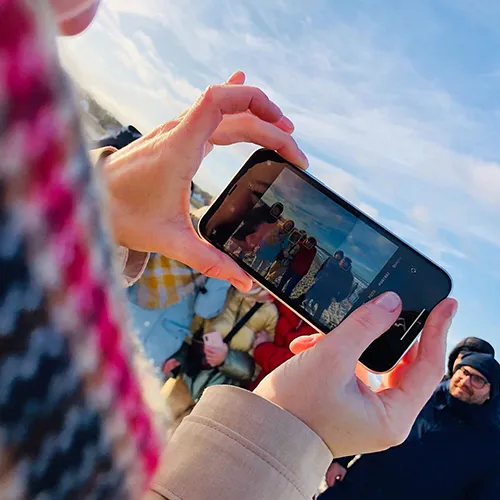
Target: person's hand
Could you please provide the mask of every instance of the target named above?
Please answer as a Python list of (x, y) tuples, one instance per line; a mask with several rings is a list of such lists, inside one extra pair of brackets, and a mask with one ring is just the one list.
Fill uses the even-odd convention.
[(271, 338), (268, 332), (266, 331), (261, 331), (256, 334), (256, 337), (253, 344), (253, 349), (257, 348), (260, 344), (268, 342), (271, 342)]
[(335, 461), (333, 461), (327, 471), (325, 478), (327, 483), (329, 487), (333, 487), (337, 482), (342, 482), (347, 474), (347, 471), (342, 465)]
[(223, 344), (222, 346), (218, 347), (213, 347), (206, 345), (204, 347), (204, 351), (207, 362), (210, 366), (215, 367), (222, 365), (226, 359), (228, 352), (229, 348), (227, 344)]
[(170, 359), (169, 359), (163, 364), (162, 371), (164, 375), (168, 375), (170, 373), (175, 369), (180, 366), (180, 362), (176, 359), (172, 358)]
[(267, 376), (254, 392), (298, 417), (322, 438), (335, 457), (339, 457), (380, 451), (399, 444), (405, 440), (419, 412), (428, 400), (439, 383), (444, 372), (446, 336), (458, 304), (452, 299), (446, 299), (433, 310), (426, 323), (418, 346), (414, 348), (415, 359), (396, 370), (396, 374), (387, 380), (387, 386), (382, 390), (374, 392), (354, 376), (357, 362), (365, 349), (397, 320), (401, 311), (401, 300), (393, 293), (386, 293), (356, 310), (328, 335), (317, 334), (297, 339), (291, 344), (291, 349), (296, 355)]
[(154, 131), (108, 157), (103, 166), (104, 178), (106, 182), (111, 225), (116, 242), (131, 249), (156, 252), (180, 261), (208, 276), (231, 281), (234, 286), (243, 291), (250, 290), (251, 279), (231, 258), (200, 239), (193, 227), (189, 215), (191, 181), (205, 155), (216, 145), (228, 145), (240, 142), (250, 142), (275, 150), (285, 158), (298, 166), (307, 167), (307, 160), (291, 136), (293, 125), (259, 88), (244, 86), (245, 75), (238, 71), (224, 84), (209, 87), (194, 105), (177, 118), (158, 127)]

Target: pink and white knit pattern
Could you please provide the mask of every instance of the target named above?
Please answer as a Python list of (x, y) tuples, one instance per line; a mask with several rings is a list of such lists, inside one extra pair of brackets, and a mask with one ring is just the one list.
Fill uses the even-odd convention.
[(72, 104), (70, 86), (58, 65), (46, 0), (0, 0), (0, 474), (3, 498), (64, 498), (138, 498), (158, 465), (159, 445), (130, 359), (130, 346), (124, 333), (124, 312), (121, 293), (114, 271), (111, 248), (100, 214), (99, 194), (80, 134), (77, 114)]

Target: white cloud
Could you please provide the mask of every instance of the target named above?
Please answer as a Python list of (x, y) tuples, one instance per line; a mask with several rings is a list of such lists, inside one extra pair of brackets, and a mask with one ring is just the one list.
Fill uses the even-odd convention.
[[(310, 151), (311, 172), (342, 196), (366, 209), (368, 213), (386, 220), (397, 233), (414, 242), (438, 260), (463, 258), (474, 253), (470, 240), (476, 231), (491, 243), (500, 246), (500, 215), (498, 209), (500, 186), (500, 166), (481, 157), (481, 150), (472, 155), (465, 146), (470, 136), (480, 136), (482, 124), (498, 119), (469, 109), (458, 102), (443, 88), (421, 76), (404, 52), (379, 44), (380, 33), (368, 18), (351, 25), (335, 19), (326, 27), (311, 26), (310, 10), (300, 2), (256, 2), (252, 4), (222, 0), (179, 2), (159, 0), (136, 2), (107, 0), (95, 26), (82, 38), (65, 43), (65, 54), (83, 58), (86, 78), (121, 119), (149, 128), (175, 115), (195, 99), (203, 87), (215, 78), (223, 78), (239, 67), (247, 71), (250, 83), (259, 85), (269, 93), (293, 119), (296, 125), (296, 136)], [(214, 192), (223, 186), (253, 147), (243, 146), (210, 156), (197, 178)], [(161, 34), (168, 35), (169, 51), (181, 50), (191, 73), (183, 71), (165, 56)], [(109, 63), (95, 48), (106, 40), (106, 53), (125, 69), (114, 75), (103, 76)], [(142, 26), (124, 31), (118, 14), (128, 14), (147, 22), (151, 29), (146, 33)], [(459, 236), (460, 243), (451, 245), (441, 237), (443, 228)], [(282, 28), (287, 19), (295, 21), (293, 36)], [(93, 43), (94, 53), (86, 48)]]
[(470, 188), (471, 194), (484, 204), (499, 208), (500, 206), (500, 167), (498, 164), (490, 163), (484, 163), (475, 166), (475, 167), (471, 172), (471, 179), (472, 183)]

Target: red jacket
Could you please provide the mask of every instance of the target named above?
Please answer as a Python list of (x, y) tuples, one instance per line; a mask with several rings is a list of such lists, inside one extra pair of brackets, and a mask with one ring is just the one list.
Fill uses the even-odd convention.
[(260, 344), (254, 351), (254, 360), (261, 368), (259, 376), (249, 389), (253, 390), (257, 386), (264, 377), (293, 356), (289, 348), (290, 344), (295, 338), (306, 335), (317, 333), (315, 329), (302, 320), (290, 309), (279, 301), (274, 302), (278, 309), (279, 316), (275, 330), (274, 341)]
[(309, 249), (301, 244), (300, 248), (291, 264), (291, 268), (294, 272), (300, 276), (305, 276), (309, 271), (313, 261), (316, 255), (317, 251), (315, 247)]

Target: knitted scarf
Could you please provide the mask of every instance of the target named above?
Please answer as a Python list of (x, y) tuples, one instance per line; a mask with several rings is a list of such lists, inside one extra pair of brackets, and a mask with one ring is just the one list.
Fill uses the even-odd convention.
[(125, 313), (122, 294), (115, 272), (110, 242), (100, 214), (99, 193), (80, 133), (78, 117), (72, 103), (71, 90), (57, 60), (54, 33), (46, 0), (0, 0), (0, 495), (3, 500), (22, 499), (139, 498), (158, 464), (159, 445), (133, 364), (131, 340), (123, 334)]

